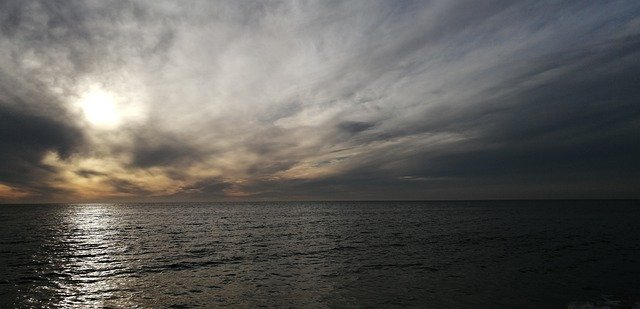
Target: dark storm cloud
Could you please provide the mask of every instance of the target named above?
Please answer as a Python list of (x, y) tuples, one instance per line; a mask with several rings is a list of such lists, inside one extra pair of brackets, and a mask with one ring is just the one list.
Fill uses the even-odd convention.
[(199, 181), (190, 185), (180, 187), (177, 192), (167, 197), (167, 199), (194, 201), (204, 201), (214, 199), (220, 199), (226, 196), (225, 190), (232, 188), (234, 186), (218, 177), (211, 177)]
[[(519, 91), (483, 104), (489, 110), (479, 110), (470, 115), (481, 120), (468, 127), (482, 130), (474, 141), (448, 153), (435, 156), (423, 162), (428, 175), (465, 177), (490, 177), (497, 174), (526, 175), (530, 173), (586, 173), (595, 178), (601, 177), (601, 172), (614, 171), (625, 174), (631, 171), (639, 172), (634, 158), (640, 154), (638, 133), (640, 128), (640, 91), (637, 86), (640, 79), (640, 37), (630, 36), (622, 39), (606, 42), (579, 52), (570, 60), (560, 61), (552, 60), (544, 61), (538, 66), (531, 66), (526, 73), (518, 72), (530, 77), (519, 79), (524, 82), (535, 75), (554, 70), (565, 71), (542, 81), (534, 87), (523, 88)], [(550, 59), (566, 58), (565, 54), (546, 57)], [(458, 119), (458, 123), (464, 124), (472, 120)], [(491, 104), (502, 108), (491, 109)], [(518, 87), (512, 84), (507, 87)]]
[(107, 174), (102, 172), (92, 170), (88, 169), (81, 169), (74, 172), (81, 177), (88, 178), (90, 178), (98, 176), (107, 176)]
[(134, 152), (133, 165), (140, 167), (165, 166), (174, 165), (186, 158), (190, 158), (193, 154), (187, 149), (178, 145), (173, 145), (165, 144), (165, 145), (137, 147)]
[(36, 193), (46, 195), (56, 190), (43, 185), (47, 179), (53, 176), (57, 171), (53, 167), (45, 165), (41, 161), (47, 152), (55, 152), (63, 159), (69, 157), (78, 146), (82, 144), (82, 134), (79, 129), (56, 120), (34, 114), (0, 101), (0, 179), (3, 183), (25, 189), (35, 189)]
[(218, 178), (211, 178), (202, 180), (192, 185), (183, 188), (184, 191), (190, 191), (194, 190), (201, 194), (208, 195), (222, 195), (222, 191), (230, 187), (231, 185)]
[(356, 134), (371, 128), (375, 126), (375, 124), (366, 122), (361, 122), (348, 121), (338, 124), (338, 128), (341, 130), (346, 132), (350, 134)]
[(117, 192), (122, 193), (129, 194), (135, 196), (145, 196), (152, 192), (150, 192), (147, 190), (136, 184), (130, 181), (123, 179), (113, 178), (115, 179), (108, 179), (105, 183), (116, 190)]
[[(441, 119), (432, 119), (427, 112), (423, 118), (431, 120), (408, 129), (400, 126), (383, 133), (372, 132), (360, 138), (359, 143), (380, 142), (413, 135), (446, 132), (467, 133), (471, 138), (442, 147), (416, 147), (410, 155), (389, 157), (385, 152), (361, 157), (355, 166), (338, 175), (278, 185), (285, 190), (260, 194), (271, 197), (288, 192), (300, 197), (339, 195), (346, 198), (419, 198), (426, 195), (442, 198), (454, 198), (452, 187), (458, 188), (458, 198), (543, 197), (571, 197), (592, 192), (593, 197), (630, 197), (640, 186), (637, 176), (640, 172), (637, 162), (640, 152), (640, 69), (640, 39), (637, 34), (589, 44), (578, 48), (568, 47), (557, 54), (548, 54), (519, 63), (508, 63), (514, 67), (497, 86), (491, 88), (482, 96), (476, 96), (466, 110), (440, 114)], [(355, 134), (373, 128), (372, 123), (344, 122), (337, 125), (339, 129)], [(618, 183), (618, 191), (602, 183)], [(273, 186), (270, 182), (265, 188)]]
[(162, 166), (167, 167), (174, 166), (178, 166), (191, 163), (199, 159), (199, 151), (180, 138), (163, 133), (156, 132), (151, 134), (147, 132), (135, 139), (132, 154), (132, 165), (136, 167), (145, 168), (157, 166)]
[[(65, 168), (57, 163), (55, 167), (42, 162), (48, 152), (57, 153), (64, 164), (75, 164), (67, 160), (74, 153), (74, 160), (89, 156), (98, 156), (102, 159), (107, 159), (123, 147), (121, 141), (113, 140), (109, 142), (115, 148), (111, 150), (102, 146), (95, 136), (86, 139), (89, 128), (81, 118), (82, 114), (73, 104), (86, 88), (96, 85), (111, 85), (122, 77), (113, 76), (100, 80), (91, 77), (97, 74), (111, 74), (127, 64), (131, 58), (146, 56), (147, 65), (162, 57), (165, 50), (171, 45), (172, 35), (162, 23), (156, 20), (137, 4), (129, 1), (112, 1), (108, 3), (85, 1), (0, 1), (0, 45), (3, 52), (0, 56), (0, 123), (1, 131), (0, 168), (0, 183), (30, 193), (29, 199), (47, 199), (59, 191), (58, 187), (71, 188), (64, 183), (69, 179), (62, 176)], [(146, 166), (168, 163), (177, 152), (173, 148), (162, 145), (137, 148), (136, 163)], [(107, 184), (117, 190), (143, 194), (145, 191), (121, 179)], [(76, 174), (80, 177), (106, 176), (105, 172), (81, 168)], [(157, 31), (146, 31), (142, 25), (157, 25)], [(125, 27), (133, 24), (132, 31), (120, 31), (120, 27)]]
[[(459, 1), (281, 1), (264, 3), (140, 1), (4, 1), (0, 3), (0, 66), (0, 113), (7, 121), (1, 126), (20, 133), (2, 133), (1, 182), (31, 190), (38, 175), (60, 176), (61, 172), (42, 163), (42, 155), (53, 150), (69, 163), (68, 170), (86, 183), (99, 178), (120, 193), (144, 196), (168, 195), (173, 199), (243, 197), (262, 199), (389, 198), (579, 197), (596, 192), (602, 196), (638, 196), (640, 168), (633, 158), (640, 157), (638, 134), (640, 119), (640, 4), (634, 1)], [(123, 100), (117, 126), (97, 129), (72, 103), (95, 86)], [(143, 116), (126, 116), (126, 106), (137, 107)]]

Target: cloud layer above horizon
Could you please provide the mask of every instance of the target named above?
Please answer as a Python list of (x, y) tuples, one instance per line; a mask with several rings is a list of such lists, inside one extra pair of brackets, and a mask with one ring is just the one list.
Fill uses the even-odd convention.
[(0, 201), (201, 200), (252, 199), (473, 199), (496, 198), (640, 198), (640, 13), (639, 1), (412, 1), (44, 1), (0, 1)]

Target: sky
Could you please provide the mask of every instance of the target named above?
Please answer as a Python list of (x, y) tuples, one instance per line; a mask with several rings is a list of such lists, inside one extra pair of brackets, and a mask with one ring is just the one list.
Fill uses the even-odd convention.
[(58, 1), (0, 0), (0, 202), (302, 200), (640, 198), (640, 1), (496, 1), (492, 0), (392, 1)]

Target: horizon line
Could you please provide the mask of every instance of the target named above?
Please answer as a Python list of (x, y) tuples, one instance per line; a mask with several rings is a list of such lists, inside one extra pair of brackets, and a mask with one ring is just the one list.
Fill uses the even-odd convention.
[(369, 200), (365, 199), (353, 200), (344, 199), (338, 200), (237, 200), (233, 201), (229, 200), (223, 201), (103, 201), (81, 202), (18, 202), (12, 203), (0, 202), (0, 205), (52, 205), (73, 204), (77, 205), (88, 204), (175, 204), (201, 204), (212, 203), (221, 204), (244, 203), (304, 203), (341, 202), (517, 202), (540, 201), (640, 201), (640, 198), (532, 198), (530, 199), (405, 199), (407, 200), (399, 199), (384, 200), (382, 199), (373, 199)]

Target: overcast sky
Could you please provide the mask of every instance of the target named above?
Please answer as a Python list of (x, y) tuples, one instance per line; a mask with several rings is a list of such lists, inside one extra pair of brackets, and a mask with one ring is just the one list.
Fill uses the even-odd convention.
[(1, 0), (0, 9), (0, 201), (91, 201), (404, 199), (579, 198), (640, 198), (640, 1), (449, 1), (132, 1), (55, 1)]

